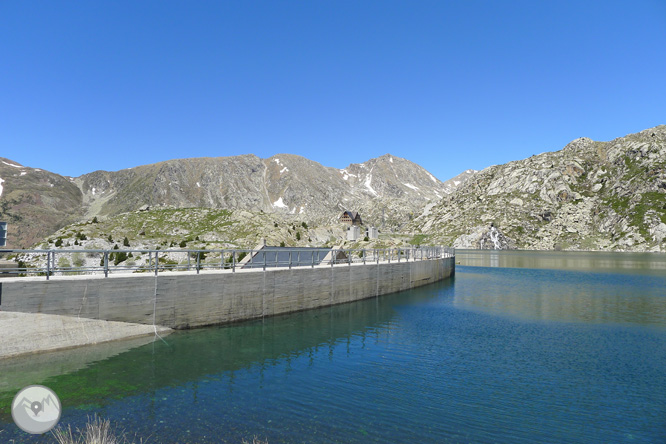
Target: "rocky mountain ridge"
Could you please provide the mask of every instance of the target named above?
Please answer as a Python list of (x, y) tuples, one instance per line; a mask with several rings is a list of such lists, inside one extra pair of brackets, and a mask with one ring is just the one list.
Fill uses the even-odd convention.
[(278, 154), (265, 160), (250, 154), (241, 156), (171, 160), (113, 172), (97, 171), (72, 178), (20, 165), (8, 159), (0, 163), (0, 176), (4, 181), (5, 194), (0, 195), (0, 219), (10, 222), (11, 246), (27, 248), (64, 226), (77, 220), (90, 220), (96, 216), (110, 216), (135, 211), (143, 207), (208, 208), (270, 213), (322, 224), (334, 223), (343, 210), (359, 211), (367, 224), (380, 225), (387, 229), (398, 229), (427, 204), (435, 202), (464, 180), (469, 173), (456, 179), (455, 184), (441, 182), (421, 167), (407, 160), (389, 154), (341, 169), (327, 167), (303, 157), (289, 154)]
[[(412, 231), (428, 235), (429, 239), (462, 248), (498, 248), (642, 251), (666, 251), (666, 124), (607, 142), (597, 142), (587, 138), (576, 139), (559, 151), (540, 154), (529, 158), (487, 168), (472, 177), (454, 192), (446, 196), (435, 206), (422, 213), (409, 227)], [(488, 241), (494, 236), (502, 240), (497, 244)]]

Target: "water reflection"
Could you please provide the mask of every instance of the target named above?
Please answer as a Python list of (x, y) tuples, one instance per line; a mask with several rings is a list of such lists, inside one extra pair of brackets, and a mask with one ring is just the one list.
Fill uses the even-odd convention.
[(51, 352), (25, 355), (17, 357), (0, 359), (0, 393), (13, 393), (28, 385), (36, 384), (49, 378), (74, 372), (87, 367), (98, 361), (105, 360), (137, 347), (152, 343), (155, 339), (152, 335), (119, 341), (115, 341), (89, 346)]
[(472, 266), (526, 268), (553, 269), (587, 271), (628, 272), (639, 272), (651, 274), (666, 273), (666, 255), (658, 253), (593, 252), (520, 251), (512, 250), (468, 250), (456, 249), (456, 261), (462, 265)]
[(666, 327), (666, 277), (662, 275), (585, 272), (574, 271), (518, 268), (512, 269), (499, 269), (480, 267), (459, 267), (457, 271), (454, 304), (462, 308), (482, 310), (489, 313), (549, 321), (600, 323), (624, 323)]

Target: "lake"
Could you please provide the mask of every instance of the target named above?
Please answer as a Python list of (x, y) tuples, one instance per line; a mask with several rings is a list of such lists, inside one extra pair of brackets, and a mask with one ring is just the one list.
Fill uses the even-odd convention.
[(64, 407), (61, 423), (80, 427), (94, 412), (113, 421), (130, 434), (158, 443), (240, 442), (256, 435), (274, 443), (666, 443), (666, 255), (650, 254), (553, 252), (506, 252), (458, 250), (455, 278), (413, 290), (343, 305), (228, 326), (175, 332), (164, 339), (126, 349), (117, 345), (104, 354), (92, 356), (84, 349), (25, 358), (0, 364), (0, 441), (51, 442), (51, 438), (24, 434), (13, 425), (8, 405), (19, 388), (27, 383), (47, 385), (59, 395)]

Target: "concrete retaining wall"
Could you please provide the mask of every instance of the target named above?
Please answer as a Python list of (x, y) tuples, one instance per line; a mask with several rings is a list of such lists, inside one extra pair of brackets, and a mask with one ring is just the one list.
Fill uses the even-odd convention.
[(199, 275), (188, 272), (163, 273), (158, 276), (144, 274), (112, 275), (107, 278), (95, 276), (58, 277), (47, 280), (35, 277), (3, 279), (0, 285), (0, 311), (54, 314), (117, 321), (161, 325), (173, 328), (185, 328), (245, 320), (343, 303), (409, 289), (447, 278), (454, 273), (454, 257), (411, 262), (325, 266), (310, 268), (229, 271), (208, 271)]

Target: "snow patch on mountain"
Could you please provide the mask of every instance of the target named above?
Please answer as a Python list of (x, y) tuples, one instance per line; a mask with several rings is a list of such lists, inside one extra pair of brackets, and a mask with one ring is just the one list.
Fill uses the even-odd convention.
[(364, 183), (365, 187), (375, 196), (378, 196), (378, 193), (372, 188), (371, 184), (372, 178), (372, 174), (369, 174), (366, 178), (366, 179)]
[(286, 208), (288, 208), (286, 204), (283, 202), (283, 198), (281, 197), (276, 201), (272, 203), (273, 207)]
[(4, 164), (12, 167), (19, 168), (23, 168), (23, 167), (19, 165), (13, 164), (3, 161), (1, 162)]
[(339, 171), (342, 176), (343, 180), (347, 181), (349, 178), (350, 177), (357, 177), (357, 175), (350, 173), (349, 173), (347, 169), (340, 169)]

